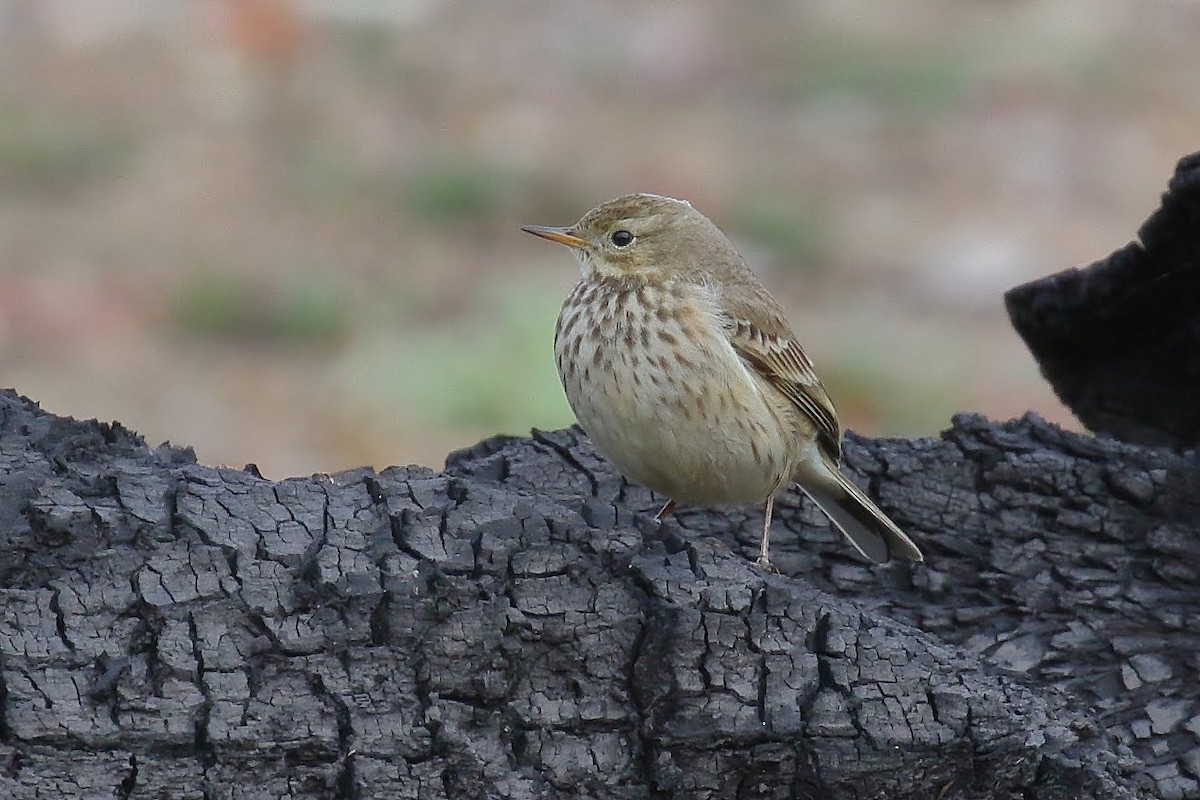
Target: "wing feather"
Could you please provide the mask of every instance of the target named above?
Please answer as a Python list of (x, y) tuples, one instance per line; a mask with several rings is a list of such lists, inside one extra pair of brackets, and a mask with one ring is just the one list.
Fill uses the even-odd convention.
[(815, 371), (812, 362), (794, 336), (778, 303), (756, 282), (732, 296), (748, 299), (752, 302), (730, 302), (730, 293), (724, 293), (721, 304), (726, 317), (726, 329), (732, 345), (741, 358), (789, 399), (815, 424), (822, 448), (837, 464), (840, 459), (841, 430), (832, 402)]

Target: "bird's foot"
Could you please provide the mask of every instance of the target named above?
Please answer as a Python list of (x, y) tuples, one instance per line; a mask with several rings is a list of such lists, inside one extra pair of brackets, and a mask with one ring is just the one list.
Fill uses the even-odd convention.
[(767, 573), (772, 574), (779, 574), (779, 570), (764, 556), (760, 556), (755, 562), (757, 567)]

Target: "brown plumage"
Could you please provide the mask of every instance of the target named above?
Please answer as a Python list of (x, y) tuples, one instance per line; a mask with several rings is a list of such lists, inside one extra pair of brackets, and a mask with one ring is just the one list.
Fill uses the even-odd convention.
[(894, 558), (922, 561), (919, 548), (839, 469), (841, 429), (832, 402), (778, 305), (716, 226), (686, 202), (650, 194), (632, 194), (603, 204), (566, 229), (530, 225), (523, 230), (571, 247), (584, 277), (565, 300), (556, 328), (555, 351), (559, 373), (572, 409), (595, 444), (627, 477), (671, 498), (659, 516), (669, 513), (677, 500), (703, 506), (764, 503), (765, 515), (758, 564), (769, 569), (769, 537), (774, 495), (794, 481), (808, 494), (865, 557), (880, 564)]

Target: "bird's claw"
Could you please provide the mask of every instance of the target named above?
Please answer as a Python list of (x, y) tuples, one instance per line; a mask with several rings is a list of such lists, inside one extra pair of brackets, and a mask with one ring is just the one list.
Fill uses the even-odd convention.
[(767, 558), (759, 556), (755, 563), (758, 568), (770, 574), (779, 574), (779, 570)]

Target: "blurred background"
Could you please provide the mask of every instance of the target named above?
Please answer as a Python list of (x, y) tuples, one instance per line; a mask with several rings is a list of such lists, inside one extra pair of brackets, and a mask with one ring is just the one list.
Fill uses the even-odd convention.
[(525, 223), (568, 224), (601, 200), (638, 189), (688, 198), (728, 233), (786, 307), (849, 427), (867, 434), (934, 435), (961, 409), (1006, 419), (1030, 409), (1072, 425), (1004, 317), (1002, 291), (1019, 283), (1104, 256), (1133, 237), (1183, 154), (1200, 149), (1200, 84), (1196, 54), (1200, 3), (1012, 0), (673, 2), (566, 0), (0, 0), (0, 380), (60, 414), (119, 421), (157, 442), (193, 445), (202, 462), (239, 466), (254, 461), (270, 477), (400, 462), (440, 466), (446, 453), (497, 432), (521, 433), (571, 422), (554, 370), (550, 344), (559, 302), (579, 276), (567, 252), (519, 232)]

